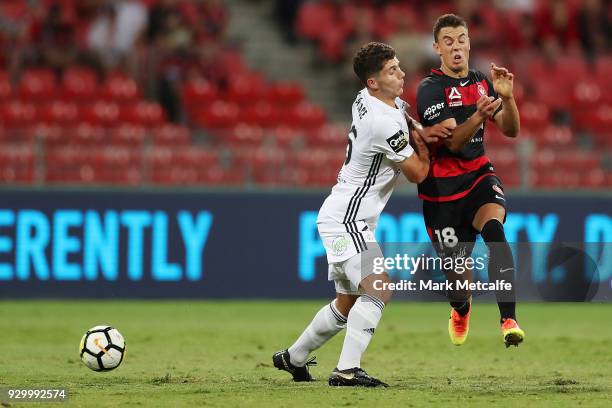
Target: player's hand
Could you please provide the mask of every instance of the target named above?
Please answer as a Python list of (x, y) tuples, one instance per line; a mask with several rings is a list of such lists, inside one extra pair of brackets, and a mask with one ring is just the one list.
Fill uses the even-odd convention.
[(445, 127), (439, 124), (437, 124), (431, 127), (423, 127), (422, 124), (413, 118), (405, 111), (404, 113), (410, 128), (412, 128), (421, 138), (425, 143), (434, 143), (441, 139), (445, 139), (451, 136), (451, 129)]
[(415, 128), (416, 134), (417, 132), (426, 143), (433, 143), (437, 142), (441, 139), (446, 139), (450, 137), (452, 133), (452, 129), (444, 126), (440, 124), (435, 124), (434, 126), (428, 127)]
[(484, 120), (491, 117), (496, 110), (498, 109), (502, 102), (501, 98), (496, 99), (492, 97), (486, 95), (482, 95), (477, 102), (477, 114)]
[(497, 93), (503, 98), (513, 98), (513, 81), (514, 75), (505, 68), (501, 67), (497, 67), (494, 63), (491, 63), (491, 75), (494, 88)]

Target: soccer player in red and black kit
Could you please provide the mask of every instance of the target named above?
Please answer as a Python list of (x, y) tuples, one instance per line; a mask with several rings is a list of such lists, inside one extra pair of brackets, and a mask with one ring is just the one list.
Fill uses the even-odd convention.
[[(503, 281), (512, 283), (512, 292), (497, 291), (496, 295), (501, 317), (500, 323), (505, 344), (519, 346), (525, 335), (516, 322), (514, 287), (514, 263), (511, 250), (506, 240), (503, 225), (506, 215), (506, 201), (502, 184), (484, 151), (485, 122), (490, 119), (507, 137), (516, 137), (520, 128), (519, 114), (513, 95), (513, 74), (506, 69), (491, 65), (491, 81), (483, 73), (468, 68), (470, 44), (466, 22), (459, 16), (449, 14), (439, 17), (434, 26), (434, 48), (441, 58), (441, 68), (435, 69), (420, 83), (417, 93), (417, 112), (424, 127), (440, 124), (452, 130), (449, 137), (430, 144), (431, 163), (428, 178), (418, 186), (419, 196), (423, 201), (424, 220), (432, 242), (441, 256), (470, 257), (477, 234), (481, 235), (489, 250), (489, 282)], [(468, 336), (471, 298), (469, 291), (454, 291), (448, 293), (452, 308), (449, 323), (449, 334), (454, 345), (462, 345)], [(449, 279), (471, 279), (470, 275), (462, 276), (452, 271), (445, 271)]]

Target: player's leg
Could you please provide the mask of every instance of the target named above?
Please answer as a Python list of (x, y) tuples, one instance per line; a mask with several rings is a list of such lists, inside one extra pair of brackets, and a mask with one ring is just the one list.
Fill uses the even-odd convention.
[(308, 360), (309, 354), (323, 345), (346, 326), (347, 316), (351, 308), (359, 296), (356, 289), (352, 290), (349, 280), (336, 280), (336, 298), (324, 306), (315, 314), (314, 318), (298, 338), (289, 348), (278, 352), (273, 355), (273, 362), (275, 367), (281, 370), (287, 371), (292, 374), (294, 381), (312, 381), (308, 368), (308, 364), (315, 364), (314, 359)]
[[(461, 257), (469, 257), (472, 251), (476, 236), (471, 226), (466, 224), (462, 215), (465, 203), (463, 199), (445, 203), (423, 202), (423, 214), (428, 234), (439, 257), (443, 259)], [(453, 290), (447, 290), (446, 295), (451, 306), (448, 328), (449, 336), (453, 344), (461, 345), (466, 341), (469, 331), (469, 323), (471, 308), (471, 294), (469, 289), (460, 289), (459, 282), (472, 281), (472, 271), (468, 270), (459, 272), (452, 269), (444, 269), (444, 273), (448, 282), (453, 284)]]
[(288, 350), (291, 357), (291, 363), (296, 366), (303, 366), (311, 352), (319, 348), (345, 327), (347, 322), (347, 317), (352, 306), (358, 298), (358, 295), (341, 293), (337, 293), (336, 298), (319, 310), (311, 322), (295, 342)]
[[(447, 295), (451, 307), (448, 325), (448, 331), (452, 344), (459, 346), (464, 344), (468, 337), (472, 298), (471, 290), (464, 285), (458, 285), (464, 282), (472, 283), (472, 269), (462, 267), (457, 269), (445, 270), (445, 275), (448, 282), (453, 284), (452, 289), (447, 290)], [(457, 244), (451, 248), (447, 248), (445, 254), (440, 256), (455, 258), (453, 259), (470, 257), (474, 246), (476, 235), (469, 230), (461, 226), (457, 226), (454, 230), (457, 238)], [(465, 266), (465, 260), (460, 264)], [(454, 263), (459, 265), (459, 260)]]
[(488, 273), (490, 282), (503, 280), (511, 284), (511, 291), (496, 291), (496, 297), (500, 314), (500, 321), (506, 346), (517, 345), (523, 341), (525, 335), (516, 322), (515, 276), (515, 266), (511, 249), (506, 239), (503, 224), (505, 219), (506, 211), (504, 207), (497, 203), (486, 203), (479, 208), (474, 216), (473, 227), (480, 232), (489, 250), (489, 260)]
[(381, 319), (384, 308), (391, 298), (391, 294), (386, 285), (391, 281), (386, 273), (378, 274), (373, 274), (373, 259), (383, 255), (376, 243), (368, 243), (368, 250), (347, 260), (345, 267), (345, 274), (355, 285), (359, 285), (361, 294), (349, 312), (347, 322), (347, 330), (345, 334), (345, 338), (337, 367), (333, 371), (329, 379), (329, 384), (336, 386), (388, 386), (383, 382), (370, 376), (361, 368), (361, 357), (367, 348)]

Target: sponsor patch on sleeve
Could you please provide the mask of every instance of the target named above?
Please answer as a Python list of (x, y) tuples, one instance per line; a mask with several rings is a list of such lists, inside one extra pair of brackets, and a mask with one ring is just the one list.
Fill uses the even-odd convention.
[(409, 143), (406, 137), (406, 136), (402, 130), (401, 130), (389, 138), (385, 139), (394, 152), (398, 153), (404, 149)]
[(444, 107), (444, 102), (439, 102), (441, 103), (434, 104), (430, 106), (424, 111), (423, 115), (424, 119), (430, 121), (436, 118), (441, 114), (442, 110)]

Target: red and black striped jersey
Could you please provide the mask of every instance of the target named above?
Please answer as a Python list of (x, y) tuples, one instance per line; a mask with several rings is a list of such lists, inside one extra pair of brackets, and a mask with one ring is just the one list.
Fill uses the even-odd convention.
[[(494, 173), (494, 169), (486, 155), (483, 142), (485, 125), (483, 124), (476, 132), (468, 144), (458, 152), (453, 153), (441, 142), (429, 146), (431, 159), (429, 175), (418, 187), (419, 197), (425, 200), (439, 202), (457, 200), (468, 194), (475, 184), (484, 177)], [(440, 69), (432, 69), (431, 73), (420, 82), (417, 92), (417, 112), (421, 122), (425, 126), (431, 126), (453, 117), (458, 125), (468, 120), (470, 116), (476, 112), (476, 102), (484, 94), (497, 98), (498, 96), (489, 80), (482, 72), (475, 70), (469, 70), (467, 78), (455, 78), (445, 75)], [(500, 106), (493, 116), (501, 110)]]

